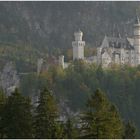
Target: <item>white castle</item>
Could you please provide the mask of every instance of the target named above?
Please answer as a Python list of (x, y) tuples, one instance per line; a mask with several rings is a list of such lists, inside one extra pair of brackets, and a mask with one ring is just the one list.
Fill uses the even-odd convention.
[[(133, 38), (127, 38), (129, 37), (121, 38), (121, 36), (115, 37), (109, 37), (105, 35), (105, 36), (101, 44), (101, 46), (97, 47), (97, 52), (96, 56), (94, 56), (86, 58), (84, 56), (84, 51), (85, 41), (82, 40), (83, 34), (83, 32), (79, 30), (79, 31), (74, 33), (75, 39), (76, 40), (72, 42), (73, 52), (73, 60), (77, 59), (81, 59), (89, 63), (95, 63), (98, 65), (102, 65), (102, 67), (108, 67), (112, 65), (113, 64), (122, 65), (127, 64), (125, 65), (136, 66), (140, 64), (140, 22), (138, 17), (136, 17), (133, 29), (134, 31)], [(64, 60), (64, 56), (60, 56), (59, 59), (59, 64), (64, 68), (68, 67), (68, 63), (65, 63)]]
[[(73, 54), (73, 60), (78, 60), (80, 59), (88, 63), (95, 63), (98, 65), (100, 65), (105, 68), (109, 67), (113, 64), (122, 65), (127, 65), (132, 66), (134, 67), (139, 65), (140, 63), (140, 22), (138, 16), (137, 16), (134, 23), (133, 30), (134, 31), (133, 36), (132, 38), (127, 38), (129, 37), (122, 38), (119, 34), (118, 37), (109, 37), (105, 35), (105, 36), (101, 44), (101, 46), (97, 47), (97, 52), (95, 56), (88, 57), (84, 57), (84, 53), (85, 41), (82, 40), (83, 34), (82, 30), (81, 32), (80, 30), (74, 33), (75, 40), (73, 42), (72, 40)], [(62, 68), (67, 68), (70, 63), (64, 62), (64, 57), (65, 56), (61, 55), (57, 63), (58, 64), (62, 66)], [(37, 73), (40, 73), (42, 66), (43, 62), (43, 58), (38, 61), (37, 69)]]
[(103, 67), (107, 67), (111, 65), (112, 64), (124, 65), (125, 64), (132, 66), (136, 66), (140, 64), (140, 22), (138, 17), (136, 17), (134, 25), (134, 31), (133, 38), (127, 38), (129, 37), (124, 38), (118, 37), (107, 37), (106, 35), (100, 47), (97, 48), (97, 63), (102, 65)]

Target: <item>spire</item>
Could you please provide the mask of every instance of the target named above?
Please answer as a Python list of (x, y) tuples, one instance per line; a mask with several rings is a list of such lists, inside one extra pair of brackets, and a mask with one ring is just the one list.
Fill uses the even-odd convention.
[(112, 36), (115, 37), (115, 30), (116, 26), (114, 22), (113, 27), (113, 29)]
[(118, 37), (121, 38), (121, 34), (119, 32)]
[(136, 8), (136, 15), (135, 20), (135, 24), (140, 24), (139, 18), (138, 15), (138, 10)]
[(106, 39), (107, 41), (108, 37), (106, 33), (105, 32), (104, 39)]
[(121, 36), (118, 25), (116, 27), (116, 37), (121, 38)]
[(140, 24), (139, 18), (136, 14), (135, 23), (136, 24)]

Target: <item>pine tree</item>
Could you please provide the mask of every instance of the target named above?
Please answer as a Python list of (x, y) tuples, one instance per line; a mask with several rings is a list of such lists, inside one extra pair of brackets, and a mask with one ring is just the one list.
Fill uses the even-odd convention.
[(78, 138), (78, 128), (77, 130), (76, 125), (73, 120), (73, 119), (69, 117), (66, 122), (64, 131), (65, 135), (66, 140), (67, 139), (71, 139)]
[(40, 95), (37, 108), (36, 108), (35, 125), (35, 138), (49, 139), (50, 138), (61, 138), (61, 128), (57, 120), (58, 118), (58, 111), (56, 103), (54, 98), (52, 94), (49, 90), (45, 88), (40, 94)]
[(126, 125), (125, 123), (125, 127), (124, 138), (127, 139), (135, 139), (136, 137), (136, 129), (135, 125), (131, 122), (129, 121)]
[(102, 91), (98, 90), (96, 90), (95, 94), (91, 96), (87, 103), (87, 111), (81, 116), (82, 124), (82, 131), (81, 138), (93, 138), (97, 139), (97, 138), (101, 139), (104, 138), (108, 139), (115, 138), (122, 138), (123, 130), (123, 124), (121, 120), (120, 116), (115, 106), (110, 103), (105, 95)]
[(4, 138), (4, 128), (3, 124), (2, 115), (3, 114), (6, 101), (6, 97), (3, 91), (1, 89), (0, 91), (0, 137), (1, 139)]
[(6, 137), (7, 138), (15, 138), (13, 139), (20, 138), (32, 138), (32, 119), (31, 108), (32, 110), (31, 102), (30, 98), (27, 98), (21, 95), (17, 89), (8, 97), (8, 98), (5, 105), (4, 110), (2, 117), (2, 120)]

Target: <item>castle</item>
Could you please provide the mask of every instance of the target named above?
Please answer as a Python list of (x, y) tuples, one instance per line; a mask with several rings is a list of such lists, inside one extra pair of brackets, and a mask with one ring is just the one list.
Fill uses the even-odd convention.
[[(81, 31), (80, 30), (74, 33), (75, 40), (73, 42), (72, 40), (73, 54), (73, 60), (78, 60), (80, 59), (88, 63), (95, 63), (98, 65), (100, 65), (105, 68), (109, 67), (114, 64), (121, 65), (138, 66), (140, 63), (140, 22), (138, 16), (136, 16), (133, 27), (133, 36), (132, 38), (128, 38), (128, 37), (123, 38), (119, 35), (116, 37), (110, 37), (105, 35), (105, 36), (100, 46), (98, 47), (97, 48), (97, 52), (95, 56), (88, 57), (84, 57), (84, 53), (85, 41), (82, 40), (83, 36), (83, 32)], [(55, 64), (61, 65), (63, 69), (67, 68), (70, 63), (66, 62), (64, 62), (64, 57), (65, 56), (61, 55)], [(39, 60), (38, 65), (38, 74), (41, 70), (43, 60)]]
[[(132, 66), (136, 66), (140, 64), (140, 22), (138, 16), (137, 16), (134, 23), (133, 30), (134, 31), (133, 38), (127, 38), (129, 37), (122, 38), (118, 34), (118, 37), (109, 37), (105, 35), (105, 36), (101, 44), (101, 46), (97, 47), (97, 52), (96, 56), (94, 56), (86, 58), (84, 56), (84, 51), (85, 41), (82, 40), (83, 35), (82, 31), (78, 30), (80, 31), (74, 33), (75, 39), (76, 40), (72, 42), (73, 52), (73, 60), (77, 59), (81, 59), (87, 62), (88, 63), (95, 63), (98, 65), (102, 65), (102, 67), (108, 67), (112, 65), (113, 64), (124, 65), (124, 64)], [(64, 60), (64, 56), (60, 56), (59, 59), (59, 64), (64, 68), (68, 66), (68, 63), (66, 66)]]
[(133, 38), (127, 38), (129, 37), (123, 38), (119, 37), (121, 36), (115, 37), (109, 37), (105, 36), (103, 41), (100, 47), (97, 48), (97, 63), (102, 65), (103, 67), (107, 67), (114, 63), (115, 64), (122, 65), (126, 64), (132, 66), (136, 66), (140, 64), (140, 22), (138, 17), (137, 16), (134, 23), (133, 32), (134, 30)]

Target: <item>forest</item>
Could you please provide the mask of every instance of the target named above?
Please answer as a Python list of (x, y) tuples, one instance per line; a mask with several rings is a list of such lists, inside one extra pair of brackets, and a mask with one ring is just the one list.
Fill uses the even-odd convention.
[(1, 90), (0, 95), (0, 138), (20, 139), (23, 138), (51, 139), (55, 138), (60, 139), (65, 138), (69, 139), (76, 138), (74, 139), (81, 138), (96, 138), (94, 139), (103, 138), (136, 138), (136, 128), (134, 124), (130, 121), (126, 122), (123, 121), (115, 105), (111, 103), (103, 92), (99, 89), (96, 90), (87, 101), (86, 105), (86, 109), (82, 111), (76, 116), (67, 116), (64, 120), (60, 119), (61, 113), (60, 115), (59, 109), (53, 94), (51, 90), (44, 88), (38, 96), (37, 102), (32, 103), (31, 98), (23, 96), (17, 89), (8, 97), (5, 96)]
[(133, 25), (136, 13), (140, 14), (140, 7), (139, 9), (140, 2), (138, 1), (90, 1), (72, 2), (74, 1), (64, 2), (55, 2), (47, 1), (43, 2), (39, 1), (31, 2), (33, 1), (27, 2), (22, 1), (12, 2), (0, 2), (0, 43), (6, 43), (22, 45), (30, 45), (39, 50), (43, 52), (46, 47), (50, 54), (56, 49), (66, 49), (71, 48), (71, 43), (74, 38), (73, 33), (80, 28), (84, 34), (84, 39), (86, 42), (86, 44), (92, 47), (97, 47), (101, 42), (105, 34), (111, 36), (113, 35), (113, 32), (119, 31), (122, 37), (126, 35), (131, 36), (133, 35)]
[(52, 91), (56, 98), (56, 100), (60, 107), (61, 113), (67, 116), (69, 114), (75, 114), (84, 110), (86, 102), (93, 92), (98, 88), (105, 92), (106, 95), (112, 103), (116, 105), (123, 119), (127, 121), (132, 121), (136, 125), (139, 136), (140, 123), (139, 120), (140, 113), (139, 109), (140, 87), (139, 89), (140, 80), (140, 67), (131, 67), (127, 65), (122, 66), (114, 65), (110, 68), (106, 69), (102, 69), (102, 67), (94, 64), (88, 64), (83, 61), (74, 61), (67, 69), (63, 69), (59, 66), (53, 66), (48, 69), (48, 71), (43, 72), (38, 76), (34, 73), (27, 76), (21, 77), (21, 83), (20, 90), (22, 94), (31, 97), (35, 100), (39, 92), (39, 89), (41, 89), (47, 85)]

